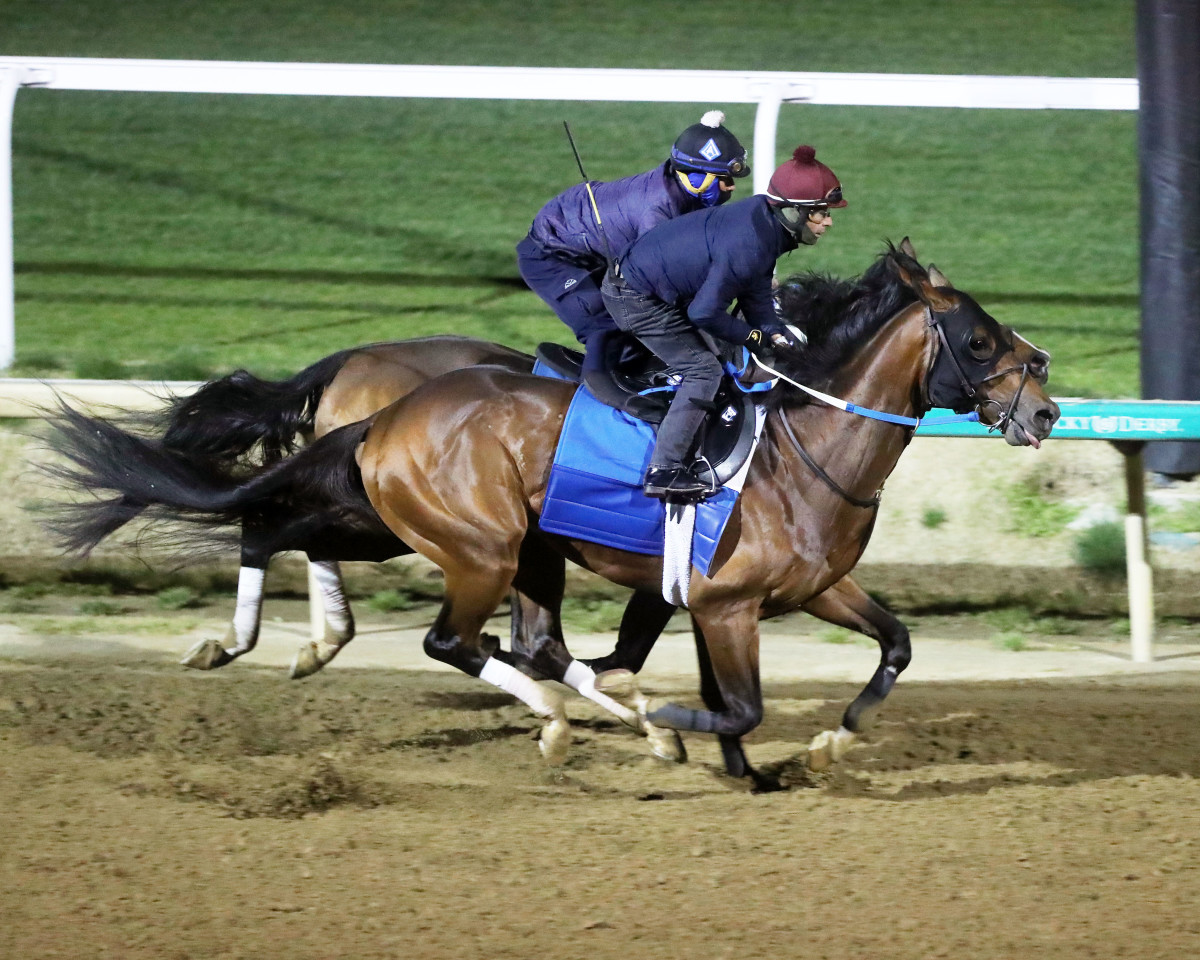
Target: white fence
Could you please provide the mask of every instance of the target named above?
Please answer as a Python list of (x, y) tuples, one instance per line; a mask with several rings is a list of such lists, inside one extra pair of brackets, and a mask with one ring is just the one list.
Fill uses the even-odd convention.
[(22, 87), (103, 91), (446, 98), (668, 102), (757, 104), (752, 151), (754, 192), (763, 192), (775, 162), (777, 117), (782, 103), (1011, 109), (1068, 109), (1137, 110), (1137, 80), (1120, 78), (1071, 78), (767, 72), (286, 63), (18, 57), (0, 57), (0, 371), (11, 366), (15, 353), (12, 206), (11, 131), (16, 93)]

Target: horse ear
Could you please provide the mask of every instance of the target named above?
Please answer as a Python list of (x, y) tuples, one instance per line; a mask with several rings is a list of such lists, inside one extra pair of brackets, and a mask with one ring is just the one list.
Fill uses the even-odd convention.
[(928, 268), (928, 273), (931, 283), (936, 287), (943, 287), (948, 288), (953, 286), (950, 282), (932, 262)]
[[(953, 307), (954, 301), (940, 293), (936, 288), (944, 284), (938, 284), (920, 265), (915, 259), (904, 255), (898, 256), (894, 254), (888, 258), (893, 269), (901, 281), (913, 291), (922, 302), (935, 312), (945, 312)], [(937, 276), (944, 280), (941, 274), (937, 271)]]
[(902, 240), (899, 246), (899, 250), (909, 256), (916, 260), (918, 259), (917, 255), (909, 237), (905, 236)]

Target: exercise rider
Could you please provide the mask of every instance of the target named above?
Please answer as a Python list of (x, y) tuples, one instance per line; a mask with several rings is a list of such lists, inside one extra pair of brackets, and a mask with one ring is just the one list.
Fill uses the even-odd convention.
[[(699, 211), (662, 223), (633, 242), (606, 277), (601, 287), (606, 307), (618, 327), (636, 336), (681, 379), (660, 429), (644, 482), (645, 494), (669, 500), (691, 500), (713, 491), (697, 478), (691, 458), (697, 432), (722, 378), (722, 365), (700, 333), (737, 345), (744, 345), (758, 356), (801, 348), (777, 317), (772, 294), (772, 278), (777, 258), (801, 244), (814, 244), (832, 223), (831, 208), (846, 206), (837, 176), (815, 157), (815, 149), (802, 145), (772, 174), (766, 193), (720, 207)], [(736, 299), (744, 321), (727, 313)]]
[(619, 256), (629, 244), (656, 225), (685, 213), (717, 206), (730, 198), (737, 179), (750, 173), (745, 149), (723, 124), (724, 114), (717, 110), (706, 112), (699, 123), (689, 126), (677, 137), (667, 161), (643, 173), (609, 182), (591, 181), (573, 186), (545, 204), (535, 218), (527, 236), (517, 245), (518, 267), (527, 285), (537, 293), (585, 346), (584, 376), (585, 383), (605, 371), (605, 348), (616, 330), (603, 302), (599, 287), (610, 258)]

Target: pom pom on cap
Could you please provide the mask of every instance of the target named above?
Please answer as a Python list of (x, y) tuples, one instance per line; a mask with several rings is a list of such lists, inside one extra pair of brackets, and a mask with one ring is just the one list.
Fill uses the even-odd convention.
[(815, 159), (816, 153), (814, 147), (807, 145), (798, 145), (792, 155), (793, 160), (799, 163), (810, 163)]
[(700, 123), (708, 127), (715, 128), (719, 127), (724, 123), (725, 115), (721, 110), (712, 110), (703, 114)]

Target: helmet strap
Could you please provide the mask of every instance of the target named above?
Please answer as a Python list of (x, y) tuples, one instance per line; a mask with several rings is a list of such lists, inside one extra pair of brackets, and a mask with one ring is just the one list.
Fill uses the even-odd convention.
[(806, 245), (815, 245), (820, 238), (810, 229), (807, 209), (787, 204), (771, 205), (777, 219), (796, 239), (800, 243)]

